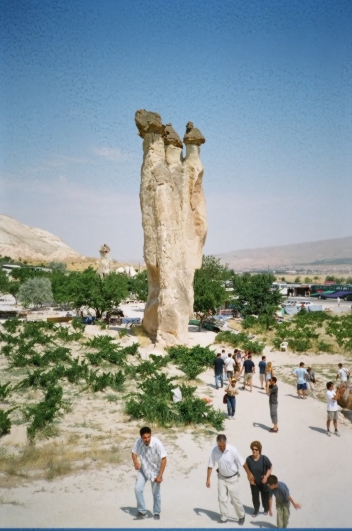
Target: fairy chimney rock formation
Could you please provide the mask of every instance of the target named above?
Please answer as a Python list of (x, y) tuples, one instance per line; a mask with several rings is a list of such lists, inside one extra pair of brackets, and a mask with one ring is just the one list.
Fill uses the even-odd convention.
[(199, 129), (195, 128), (192, 122), (188, 122), (184, 139), (186, 146), (186, 156), (182, 154), (183, 143), (171, 124), (163, 125), (159, 114), (143, 110), (137, 110), (134, 121), (143, 140), (143, 150), (144, 154), (141, 175), (140, 198), (144, 236), (144, 256), (148, 273), (148, 298), (145, 309), (143, 326), (160, 345), (188, 344), (188, 321), (193, 313), (193, 282), (195, 270), (201, 267), (203, 251), (207, 230), (205, 200), (202, 187), (203, 167), (199, 157), (200, 145), (206, 141)]
[(102, 278), (110, 273), (110, 271), (111, 261), (109, 256), (110, 250), (109, 246), (107, 244), (103, 244), (100, 249), (99, 251), (100, 255), (99, 267), (97, 271), (97, 272), (101, 278)]

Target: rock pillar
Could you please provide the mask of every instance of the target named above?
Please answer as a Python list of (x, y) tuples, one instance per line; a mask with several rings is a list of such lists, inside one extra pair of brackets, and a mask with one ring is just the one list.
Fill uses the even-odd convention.
[(182, 154), (183, 143), (171, 124), (163, 125), (159, 114), (142, 110), (138, 110), (135, 117), (136, 124), (143, 141), (143, 161), (141, 175), (140, 199), (144, 234), (144, 257), (148, 272), (148, 297), (142, 326), (153, 336), (156, 342), (165, 345), (188, 344), (188, 321), (193, 312), (193, 280), (195, 270), (201, 267), (203, 250), (207, 229), (205, 200), (202, 188), (203, 168), (199, 157), (200, 145), (206, 141), (199, 130), (189, 121), (184, 139), (186, 146), (186, 157)]

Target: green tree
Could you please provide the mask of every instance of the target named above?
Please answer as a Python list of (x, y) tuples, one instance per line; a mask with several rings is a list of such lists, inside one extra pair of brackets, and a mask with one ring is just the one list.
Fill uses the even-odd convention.
[(139, 300), (143, 301), (147, 301), (148, 295), (148, 285), (147, 270), (143, 270), (138, 273), (135, 277), (128, 279), (129, 292), (137, 296)]
[(8, 293), (10, 293), (15, 299), (17, 305), (18, 294), (21, 284), (17, 281), (10, 281), (8, 285)]
[(117, 306), (122, 300), (128, 296), (128, 280), (126, 274), (110, 273), (101, 279), (92, 266), (80, 273), (76, 272), (66, 277), (67, 281), (62, 279), (62, 283), (60, 294), (61, 299), (72, 304), (76, 308), (83, 306), (87, 306), (95, 309), (96, 315), (99, 319), (103, 312), (111, 309)]
[(7, 293), (8, 291), (8, 286), (9, 282), (7, 273), (4, 270), (0, 269), (0, 293)]
[(48, 267), (54, 271), (66, 272), (67, 267), (66, 264), (67, 263), (61, 262), (51, 261)]
[(282, 296), (279, 291), (270, 287), (275, 280), (274, 275), (266, 273), (256, 274), (245, 273), (241, 275), (234, 274), (233, 279), (234, 295), (235, 297), (232, 303), (235, 308), (245, 315), (256, 315), (266, 317), (267, 321), (266, 325), (269, 327), (273, 320), (273, 316), (277, 310), (278, 306), (282, 299)]
[(225, 282), (230, 278), (231, 274), (228, 268), (220, 263), (220, 260), (212, 256), (203, 256), (202, 269), (196, 270), (194, 280), (194, 311), (200, 322), (199, 329), (201, 330), (204, 319), (211, 313), (216, 313), (218, 307), (222, 305), (229, 297), (225, 287)]
[(311, 278), (307, 276), (307, 277), (304, 278), (304, 283), (312, 283), (312, 279)]
[(39, 305), (53, 301), (53, 296), (50, 279), (46, 278), (32, 278), (24, 282), (20, 287), (18, 291), (18, 300), (23, 303), (24, 306), (29, 306), (30, 304)]
[(294, 281), (296, 283), (301, 283), (301, 277), (297, 276)]
[(39, 271), (29, 268), (31, 267), (20, 267), (22, 268), (18, 268), (11, 271), (11, 275), (12, 279), (18, 280), (22, 283), (26, 282), (27, 280), (35, 278), (40, 278), (47, 277), (51, 274), (41, 271)]

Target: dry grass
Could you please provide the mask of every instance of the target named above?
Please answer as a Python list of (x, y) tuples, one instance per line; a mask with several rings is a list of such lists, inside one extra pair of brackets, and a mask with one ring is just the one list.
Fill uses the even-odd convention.
[(19, 502), (16, 500), (7, 499), (3, 496), (0, 496), (0, 506), (3, 505), (8, 505), (21, 506), (25, 505), (23, 503)]
[(144, 347), (149, 346), (153, 344), (151, 339), (147, 332), (144, 329), (142, 325), (137, 325), (137, 326), (132, 327), (130, 332), (132, 336), (138, 337), (138, 341), (141, 347)]
[(0, 456), (0, 487), (7, 487), (20, 484), (23, 480), (27, 480), (43, 479), (52, 480), (57, 477), (67, 475), (91, 468), (99, 468), (111, 464), (117, 464), (122, 460), (120, 444), (113, 444), (110, 439), (107, 447), (98, 444), (97, 438), (92, 437), (87, 447), (83, 448), (78, 445), (80, 438), (78, 434), (71, 434), (67, 443), (55, 442), (50, 442), (41, 446), (28, 444), (16, 453), (11, 454), (3, 447)]

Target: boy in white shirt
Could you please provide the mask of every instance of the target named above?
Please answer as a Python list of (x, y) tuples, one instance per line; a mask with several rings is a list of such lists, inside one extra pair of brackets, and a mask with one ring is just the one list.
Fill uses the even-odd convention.
[(334, 391), (334, 383), (330, 381), (326, 385), (327, 389), (326, 393), (327, 403), (327, 435), (331, 437), (330, 425), (332, 419), (335, 430), (335, 435), (340, 436), (337, 425), (338, 413), (338, 404), (337, 402), (340, 398), (340, 390)]

